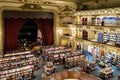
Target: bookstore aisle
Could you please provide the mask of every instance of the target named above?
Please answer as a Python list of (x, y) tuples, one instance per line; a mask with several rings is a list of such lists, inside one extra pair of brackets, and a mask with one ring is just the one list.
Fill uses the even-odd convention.
[[(35, 71), (34, 73), (35, 77), (33, 80), (42, 80), (41, 75), (42, 74), (44, 70), (43, 66), (44, 66), (46, 62), (44, 62), (41, 66), (40, 64), (40, 69)], [(114, 76), (106, 80), (118, 80), (118, 74), (120, 74), (120, 69), (117, 68), (119, 67), (112, 65), (112, 69), (114, 70), (113, 75)], [(91, 71), (89, 74), (91, 74), (95, 76), (100, 78), (100, 74), (100, 70), (105, 69), (97, 65), (96, 70)], [(66, 70), (67, 70), (69, 69), (65, 69), (63, 64), (59, 64), (61, 65), (57, 65), (56, 68), (56, 73), (59, 72)], [(78, 66), (76, 67), (68, 68), (72, 70), (77, 70), (80, 68)], [(89, 60), (92, 61), (93, 59), (91, 58), (94, 58), (90, 56), (92, 55), (87, 55), (86, 58), (86, 60), (89, 56)], [(101, 78), (103, 80), (105, 79), (103, 79)]]
[[(34, 80), (42, 80), (42, 77), (41, 76), (44, 70), (43, 65), (41, 66), (40, 64), (40, 69), (35, 71), (35, 73), (34, 71), (35, 78), (32, 79)], [(59, 72), (65, 70), (64, 67), (64, 65), (57, 65), (56, 72)]]

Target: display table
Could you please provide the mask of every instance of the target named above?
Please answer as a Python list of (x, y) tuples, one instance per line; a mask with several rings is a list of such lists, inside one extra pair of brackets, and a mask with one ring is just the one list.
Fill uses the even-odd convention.
[(71, 71), (62, 71), (64, 72), (56, 73), (52, 74), (52, 75), (47, 77), (45, 80), (101, 80), (101, 79), (92, 75), (84, 73), (85, 72)]
[(108, 67), (106, 68), (101, 70), (100, 73), (100, 77), (106, 79), (111, 78), (113, 74), (114, 70), (113, 71), (112, 67)]
[(49, 75), (55, 72), (55, 68), (56, 68), (53, 64), (53, 62), (46, 62), (48, 63), (44, 66), (44, 70), (47, 76), (48, 75)]
[(105, 67), (105, 63), (102, 61), (98, 63), (100, 65), (98, 66)]

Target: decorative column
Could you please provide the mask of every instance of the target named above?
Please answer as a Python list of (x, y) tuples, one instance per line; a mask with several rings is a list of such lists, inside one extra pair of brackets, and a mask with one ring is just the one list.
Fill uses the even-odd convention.
[(81, 24), (81, 20), (79, 15), (77, 16), (76, 17), (76, 22), (75, 20), (76, 24)]
[(72, 49), (75, 50), (76, 50), (76, 42), (74, 36), (71, 40), (72, 45)]
[(57, 33), (58, 24), (59, 20), (58, 22), (59, 19), (57, 13), (53, 11), (54, 15), (54, 26), (53, 30), (54, 38), (54, 45), (58, 45), (57, 36), (58, 36)]
[(63, 32), (62, 30), (58, 30), (58, 44), (61, 45), (61, 40)]
[(4, 50), (4, 37), (3, 39), (4, 33), (3, 23), (2, 10), (0, 10), (0, 11), (0, 55), (2, 55)]

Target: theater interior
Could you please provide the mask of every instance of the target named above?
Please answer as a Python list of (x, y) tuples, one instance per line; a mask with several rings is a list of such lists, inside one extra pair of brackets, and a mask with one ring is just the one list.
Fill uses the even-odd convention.
[(120, 80), (120, 0), (0, 0), (0, 80)]

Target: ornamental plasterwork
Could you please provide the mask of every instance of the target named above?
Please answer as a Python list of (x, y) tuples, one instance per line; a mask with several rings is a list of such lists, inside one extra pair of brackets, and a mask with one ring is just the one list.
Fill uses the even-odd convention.
[[(42, 7), (43, 6), (55, 7), (58, 8), (58, 12), (59, 11), (65, 7), (66, 5), (70, 7), (69, 8), (76, 10), (76, 4), (73, 2), (64, 1), (58, 0), (0, 0), (0, 2), (11, 3), (16, 4), (24, 4), (26, 6), (27, 4), (27, 8), (32, 9), (36, 7), (38, 6), (36, 5), (38, 5)], [(34, 3), (35, 5), (33, 5)], [(4, 4), (5, 3), (3, 3), (3, 4)], [(30, 4), (32, 5), (29, 5)], [(37, 8), (37, 9), (38, 9), (39, 8)]]
[(36, 4), (25, 4), (20, 7), (23, 9), (32, 9), (35, 10), (33, 9), (37, 10), (41, 10), (42, 8), (40, 5)]

